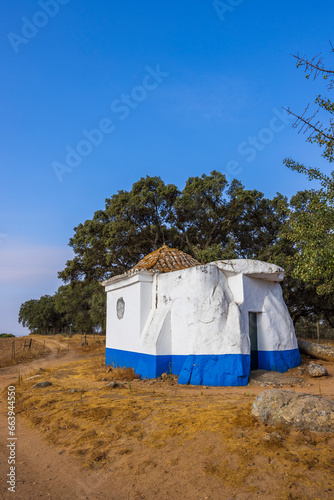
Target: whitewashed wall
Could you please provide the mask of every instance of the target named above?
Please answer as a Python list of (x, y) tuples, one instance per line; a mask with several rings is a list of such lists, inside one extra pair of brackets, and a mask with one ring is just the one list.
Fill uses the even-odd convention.
[[(137, 352), (142, 352), (141, 334), (152, 306), (152, 288), (153, 274), (143, 271), (123, 279), (119, 280), (112, 284), (106, 287), (107, 297), (107, 324), (106, 347)], [(118, 319), (116, 309), (118, 299), (122, 297), (125, 304), (123, 319)]]
[[(181, 372), (180, 378), (195, 383), (205, 383), (209, 385), (243, 385), (247, 383), (250, 363), (249, 312), (258, 312), (258, 341), (259, 361), (265, 368), (283, 371), (299, 364), (300, 358), (292, 322), (283, 300), (281, 287), (276, 281), (282, 279), (282, 270), (276, 266), (256, 261), (219, 261), (213, 263), (172, 272), (159, 274), (142, 271), (121, 277), (107, 286), (107, 326), (106, 357), (116, 363), (117, 357), (130, 366), (135, 366), (139, 373), (154, 377), (166, 370), (170, 357)], [(124, 318), (118, 319), (116, 312), (117, 301), (121, 296), (125, 303)]]
[(145, 352), (153, 354), (175, 354), (179, 355), (198, 354), (232, 354), (249, 353), (249, 340), (241, 313), (228, 286), (226, 276), (213, 264), (209, 264), (158, 275), (155, 290), (157, 294), (157, 308), (152, 309), (142, 335), (142, 344)]

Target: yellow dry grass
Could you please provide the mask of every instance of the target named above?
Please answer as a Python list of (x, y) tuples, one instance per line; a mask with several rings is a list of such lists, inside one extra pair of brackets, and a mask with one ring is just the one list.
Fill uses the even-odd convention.
[(60, 354), (69, 351), (73, 351), (87, 353), (98, 351), (103, 351), (105, 343), (105, 336), (101, 335), (86, 335), (86, 340), (87, 344), (83, 346), (84, 337), (79, 334), (74, 334), (69, 337), (69, 336), (61, 334), (55, 334), (53, 335), (32, 335), (31, 337), (35, 340), (47, 344), (51, 342), (52, 346), (58, 350)]
[[(304, 432), (290, 431), (282, 427), (273, 429), (258, 423), (251, 417), (250, 411), (254, 395), (248, 392), (242, 394), (204, 393), (197, 388), (176, 388), (173, 381), (151, 383), (134, 379), (132, 370), (108, 370), (104, 365), (103, 356), (78, 361), (46, 371), (40, 377), (24, 381), (18, 386), (17, 397), (18, 413), (39, 429), (48, 441), (79, 457), (85, 467), (99, 468), (119, 459), (125, 460), (144, 447), (158, 453), (171, 446), (180, 450), (180, 456), (185, 445), (193, 442), (195, 447), (202, 447), (201, 464), (203, 474), (215, 476), (228, 486), (250, 492), (255, 491), (256, 478), (261, 474), (267, 477), (282, 476), (282, 499), (293, 498), (291, 491), (301, 481), (315, 490), (334, 486), (334, 481), (328, 479), (333, 468), (333, 438)], [(32, 388), (37, 380), (49, 380), (53, 385), (42, 389)], [(107, 383), (116, 378), (123, 381), (123, 387), (109, 388)], [(274, 430), (280, 434), (282, 439), (265, 440), (264, 437)], [(214, 438), (214, 446), (202, 446)]]
[(15, 357), (16, 358), (12, 359), (12, 348), (13, 338), (6, 338), (0, 339), (0, 368), (16, 365), (29, 361), (33, 359), (42, 357), (46, 356), (50, 352), (48, 348), (43, 346), (43, 344), (40, 340), (33, 339), (32, 346), (29, 351), (27, 347), (24, 347), (24, 343), (28, 340), (31, 340), (27, 336), (22, 338), (14, 338), (15, 352)]

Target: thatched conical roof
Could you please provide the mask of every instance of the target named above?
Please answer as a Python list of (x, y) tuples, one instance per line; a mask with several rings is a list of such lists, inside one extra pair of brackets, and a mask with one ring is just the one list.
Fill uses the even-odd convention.
[(170, 248), (164, 244), (161, 248), (147, 255), (138, 262), (130, 271), (141, 270), (149, 270), (164, 273), (183, 269), (200, 265), (200, 263), (192, 257), (186, 253), (177, 249)]
[(165, 273), (183, 269), (200, 265), (199, 262), (186, 253), (177, 249), (170, 248), (164, 244), (161, 248), (145, 256), (134, 266), (124, 274), (115, 276), (101, 283), (104, 287), (122, 279), (130, 276), (142, 270), (146, 270), (153, 273)]

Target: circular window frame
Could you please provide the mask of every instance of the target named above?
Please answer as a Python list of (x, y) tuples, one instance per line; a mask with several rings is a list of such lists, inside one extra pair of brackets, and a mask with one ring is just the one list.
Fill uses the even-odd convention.
[(116, 311), (117, 317), (120, 321), (124, 316), (125, 308), (125, 302), (123, 298), (124, 297), (119, 297), (116, 304)]

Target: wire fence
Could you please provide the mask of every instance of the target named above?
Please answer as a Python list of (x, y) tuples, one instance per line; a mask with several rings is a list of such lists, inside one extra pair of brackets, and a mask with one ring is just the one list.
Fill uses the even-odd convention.
[(307, 339), (311, 340), (316, 341), (320, 340), (321, 341), (325, 340), (334, 341), (334, 329), (327, 324), (323, 322), (313, 322), (299, 321), (295, 326), (296, 336), (299, 338)]

